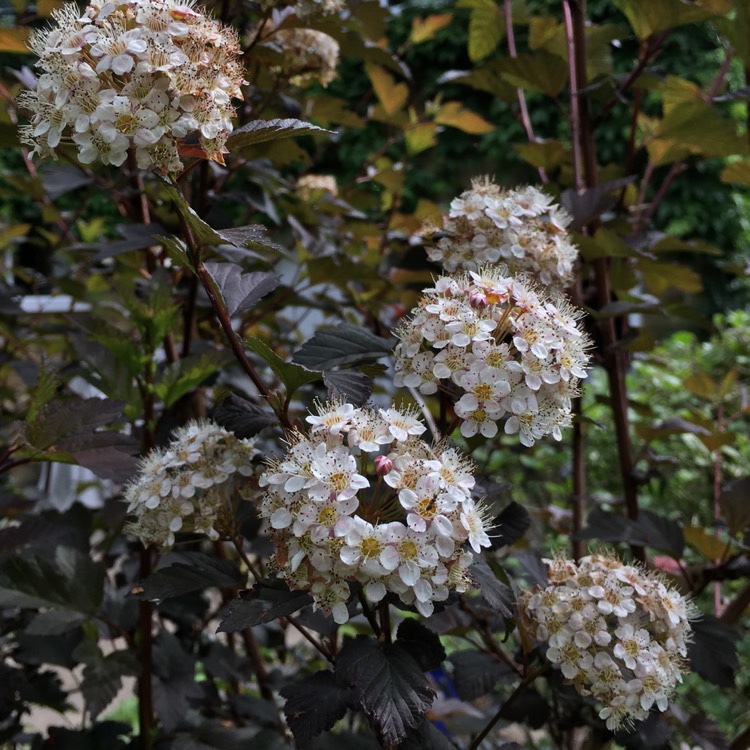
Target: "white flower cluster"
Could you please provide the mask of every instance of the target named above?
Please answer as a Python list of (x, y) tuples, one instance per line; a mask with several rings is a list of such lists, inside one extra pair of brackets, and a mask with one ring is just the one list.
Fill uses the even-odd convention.
[(310, 202), (319, 198), (326, 193), (334, 197), (338, 196), (338, 186), (335, 176), (331, 175), (307, 174), (299, 177), (296, 183), (295, 188), (296, 192), (301, 199), (306, 202)]
[(474, 558), (465, 547), (466, 542), (476, 553), (489, 544), (485, 508), (470, 497), (474, 481), (471, 462), (447, 444), (429, 445), (419, 438), (426, 428), (411, 410), (359, 408), (345, 402), (332, 402), (318, 408), (318, 414), (306, 418), (312, 426), (308, 434), (296, 433), (285, 456), (272, 461), (259, 480), (266, 491), (260, 505), (260, 516), (269, 519), (278, 571), (293, 589), (309, 590), (317, 606), (330, 613), (338, 624), (348, 621), (349, 582), (360, 582), (369, 601), (378, 602), (390, 591), (425, 616), (432, 614), (435, 602), (447, 599), (450, 590), (465, 591), (471, 583), (467, 571)]
[(166, 448), (153, 450), (142, 460), (138, 476), (125, 490), (123, 499), (128, 503), (128, 512), (136, 518), (127, 525), (126, 530), (141, 539), (144, 544), (153, 544), (169, 549), (175, 542), (175, 533), (180, 531), (205, 534), (214, 541), (233, 528), (235, 499), (245, 499), (252, 486), (248, 478), (256, 472), (250, 461), (258, 453), (252, 440), (240, 439), (217, 424), (205, 420), (191, 422), (176, 431), (174, 438)]
[(689, 618), (693, 616), (692, 604), (677, 591), (670, 588), (656, 575), (637, 566), (624, 564), (613, 554), (595, 554), (581, 559), (579, 563), (562, 559), (548, 560), (550, 586), (534, 592), (524, 592), (521, 602), (521, 615), (532, 625), (531, 633), (548, 644), (546, 656), (572, 683), (580, 694), (592, 696), (604, 705), (599, 714), (610, 730), (645, 719), (653, 705), (665, 712), (670, 697), (686, 669), (687, 644), (691, 636)]
[(338, 42), (332, 37), (324, 32), (305, 28), (284, 28), (273, 31), (265, 41), (270, 42), (282, 53), (282, 61), (273, 67), (274, 72), (286, 76), (293, 85), (301, 87), (316, 82), (325, 87), (336, 77), (336, 69), (338, 65), (340, 48)]
[(33, 153), (43, 157), (54, 156), (58, 145), (76, 145), (81, 163), (123, 164), (130, 149), (134, 149), (139, 168), (174, 174), (182, 169), (181, 154), (223, 161), (224, 144), (232, 129), (233, 107), (231, 97), (242, 97), (243, 71), (238, 59), (240, 48), (236, 32), (205, 16), (190, 0), (93, 0), (82, 14), (73, 3), (52, 12), (58, 26), (34, 33), (29, 45), (39, 58), (37, 65), (43, 71), (35, 91), (22, 94), (18, 103), (32, 111), (31, 124), (21, 129), (22, 141), (34, 147)]
[(467, 438), (479, 433), (491, 439), (497, 432), (497, 422), (504, 418), (506, 434), (518, 434), (522, 444), (530, 448), (538, 438), (550, 434), (560, 441), (560, 428), (570, 424), (571, 399), (578, 394), (578, 380), (586, 377), (588, 339), (576, 324), (580, 313), (562, 298), (551, 299), (523, 277), (511, 278), (501, 265), (437, 279), (434, 287), (427, 288), (411, 317), (400, 324), (394, 333), (400, 340), (395, 350), (396, 385), (417, 388), (425, 395), (435, 393), (440, 385), (453, 394), (458, 386), (463, 393), (455, 404), (456, 415), (462, 419), (461, 432)]
[(507, 266), (511, 275), (526, 273), (545, 286), (562, 289), (572, 281), (573, 266), (579, 253), (565, 232), (571, 218), (544, 193), (531, 186), (507, 191), (486, 178), (473, 181), (472, 188), (451, 202), (449, 215), (443, 227), (445, 235), (426, 251), (430, 260), (439, 263), (449, 272), (460, 270), (476, 270), (481, 266), (500, 262)]
[(296, 0), (296, 2), (285, 0), (260, 0), (259, 4), (261, 9), (264, 11), (287, 6), (292, 6), (294, 12), (297, 17), (302, 20), (309, 20), (340, 13), (346, 6), (345, 0)]

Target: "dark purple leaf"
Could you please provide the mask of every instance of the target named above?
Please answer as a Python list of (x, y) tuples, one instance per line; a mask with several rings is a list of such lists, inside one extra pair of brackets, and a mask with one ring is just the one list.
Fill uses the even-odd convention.
[(446, 653), (437, 634), (416, 620), (408, 618), (402, 621), (397, 630), (397, 639), (396, 643), (404, 647), (417, 662), (424, 672), (438, 668), (446, 658)]
[(64, 194), (68, 192), (89, 184), (93, 182), (93, 178), (85, 173), (80, 169), (74, 166), (48, 163), (42, 166), (39, 171), (42, 181), (43, 188), (51, 200), (55, 200)]
[(337, 683), (333, 672), (322, 670), (299, 681), (286, 686), (279, 692), (286, 700), (284, 707), (284, 715), (298, 745), (303, 746), (315, 737), (330, 728), (344, 716), (350, 705), (349, 698), (349, 691)]
[(731, 534), (736, 534), (742, 531), (750, 525), (750, 477), (744, 477), (728, 482), (722, 489), (719, 500), (723, 516)]
[(114, 699), (122, 686), (122, 676), (138, 675), (139, 665), (134, 654), (128, 651), (117, 651), (105, 657), (97, 646), (89, 641), (85, 641), (76, 649), (75, 656), (84, 666), (81, 688), (91, 719), (95, 719)]
[(384, 645), (370, 637), (359, 636), (346, 641), (336, 660), (336, 678), (339, 684), (350, 689), (353, 696), (360, 703), (365, 714), (385, 744), (396, 744), (405, 739), (409, 731), (420, 726), (434, 699), (435, 695), (417, 661), (400, 644)]
[(233, 632), (265, 623), (270, 622), (279, 617), (292, 614), (301, 608), (312, 602), (312, 597), (305, 591), (291, 591), (280, 581), (273, 579), (268, 579), (254, 585), (252, 589), (242, 592), (239, 598), (233, 600), (221, 614), (221, 622), (217, 632)]
[(481, 593), (488, 606), (502, 618), (512, 618), (514, 601), (513, 593), (510, 587), (499, 580), (495, 572), (483, 558), (479, 558), (469, 567), (469, 573), (478, 585)]
[(227, 147), (231, 150), (239, 150), (255, 144), (315, 133), (325, 133), (330, 134), (334, 131), (326, 130), (316, 125), (288, 117), (287, 119), (260, 120), (254, 120), (234, 130), (227, 142)]
[(498, 660), (491, 654), (474, 650), (463, 650), (451, 653), (449, 660), (453, 666), (453, 680), (457, 693), (462, 700), (472, 701), (490, 692), (499, 681), (504, 680), (509, 682), (514, 680), (516, 676), (511, 668)]
[[(40, 411), (33, 423), (27, 426), (25, 437), (32, 446), (41, 450), (53, 449), (64, 451), (83, 451), (113, 444), (111, 433), (97, 430), (112, 422), (124, 421), (125, 402), (107, 399), (92, 398), (84, 399), (73, 398), (63, 401), (55, 401), (45, 405)], [(120, 434), (116, 439), (117, 444), (131, 445), (132, 439)]]
[(227, 312), (231, 316), (239, 314), (253, 307), (260, 299), (274, 290), (281, 283), (281, 277), (277, 274), (266, 272), (260, 272), (244, 273), (239, 265), (226, 262), (205, 262), (205, 267), (215, 283), (227, 308)]
[(246, 225), (241, 227), (221, 229), (216, 230), (219, 236), (227, 242), (237, 248), (272, 249), (285, 254), (284, 248), (268, 239), (266, 226), (260, 225)]
[(192, 701), (200, 697), (201, 689), (195, 678), (195, 659), (184, 650), (176, 637), (162, 630), (154, 640), (153, 649), (153, 675), (152, 679), (154, 708), (166, 733), (171, 733), (186, 720)]
[(323, 373), (324, 384), (328, 387), (330, 399), (342, 399), (356, 406), (363, 406), (370, 397), (373, 386), (373, 380), (359, 370), (345, 370), (341, 371), (327, 371)]
[(138, 460), (134, 455), (124, 452), (118, 448), (109, 446), (107, 447), (76, 451), (69, 451), (78, 464), (88, 469), (102, 479), (107, 479), (120, 484), (124, 483), (134, 476), (138, 467)]
[(253, 437), (267, 427), (278, 424), (278, 418), (271, 412), (265, 410), (260, 406), (231, 393), (214, 412), (214, 421), (219, 425), (232, 432), (240, 439)]
[(214, 586), (220, 588), (237, 588), (245, 584), (247, 578), (232, 561), (206, 555), (198, 552), (174, 552), (163, 559), (161, 568), (133, 588), (132, 594), (136, 599), (159, 601), (183, 595), (195, 591)]
[(293, 362), (313, 370), (327, 370), (342, 366), (373, 361), (390, 354), (393, 346), (391, 341), (378, 336), (363, 328), (346, 323), (341, 323), (332, 328), (325, 328), (316, 332), (292, 357)]
[(711, 615), (704, 615), (697, 619), (692, 621), (693, 641), (689, 644), (688, 653), (691, 668), (707, 681), (721, 687), (728, 687), (734, 685), (734, 677), (738, 659), (735, 642), (739, 634), (732, 628)]
[(409, 732), (404, 742), (399, 745), (399, 750), (456, 750), (457, 746), (427, 718), (418, 728)]
[(493, 522), (492, 548), (495, 549), (512, 544), (520, 539), (525, 533), (531, 525), (531, 519), (527, 510), (522, 506), (514, 501), (503, 509)]

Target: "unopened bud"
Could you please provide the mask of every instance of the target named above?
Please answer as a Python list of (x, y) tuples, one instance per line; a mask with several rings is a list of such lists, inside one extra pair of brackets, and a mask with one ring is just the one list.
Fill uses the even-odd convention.
[(472, 307), (480, 309), (486, 307), (488, 303), (487, 295), (483, 291), (475, 289), (469, 292), (469, 302)]
[(390, 473), (393, 468), (393, 462), (386, 455), (379, 455), (375, 457), (374, 462), (375, 471), (379, 476), (384, 476)]

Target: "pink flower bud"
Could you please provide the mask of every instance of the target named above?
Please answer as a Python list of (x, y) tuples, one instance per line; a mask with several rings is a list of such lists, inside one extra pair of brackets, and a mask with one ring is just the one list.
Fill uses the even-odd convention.
[(375, 471), (379, 476), (384, 476), (391, 472), (393, 468), (393, 463), (387, 456), (383, 455), (379, 455), (375, 457), (374, 462)]
[(475, 289), (469, 292), (469, 302), (472, 307), (477, 308), (483, 308), (487, 306), (488, 302), (487, 296), (483, 291)]

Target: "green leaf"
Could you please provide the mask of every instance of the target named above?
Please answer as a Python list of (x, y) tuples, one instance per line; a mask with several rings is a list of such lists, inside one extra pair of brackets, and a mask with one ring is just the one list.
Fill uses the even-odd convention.
[(332, 134), (333, 132), (307, 122), (291, 118), (285, 119), (261, 120), (254, 120), (234, 130), (226, 144), (230, 151), (242, 149), (262, 142), (275, 141), (316, 133), (323, 133)]
[(287, 390), (287, 395), (291, 395), (295, 391), (302, 386), (321, 379), (322, 373), (313, 371), (297, 364), (285, 362), (263, 342), (258, 339), (250, 338), (245, 340), (246, 346), (261, 357), (271, 368), (285, 386)]
[(535, 167), (544, 169), (548, 171), (561, 166), (567, 162), (570, 157), (568, 151), (559, 140), (551, 140), (543, 142), (538, 142), (526, 144), (514, 144), (513, 147), (525, 161)]
[(307, 605), (312, 603), (312, 597), (305, 591), (290, 591), (283, 582), (277, 579), (266, 579), (257, 583), (249, 590), (243, 592), (240, 597), (232, 601), (222, 613), (218, 632), (233, 632), (272, 621), (280, 617), (290, 615)]
[(41, 409), (50, 402), (55, 396), (60, 382), (59, 377), (56, 371), (49, 369), (47, 363), (43, 361), (38, 375), (37, 380), (31, 393), (31, 400), (27, 408), (27, 412), (25, 420), (26, 424), (30, 425), (34, 423)]
[(253, 307), (262, 298), (273, 291), (281, 283), (281, 275), (261, 271), (249, 273), (244, 273), (238, 264), (226, 262), (206, 262), (204, 266), (211, 277), (224, 302), (230, 316), (238, 315)]
[(649, 0), (645, 2), (641, 0), (614, 0), (614, 4), (625, 14), (639, 40), (644, 40), (653, 34), (683, 25), (700, 22), (726, 13), (731, 10), (731, 3), (727, 0), (705, 0), (701, 2), (686, 3), (681, 0)]
[(738, 132), (736, 123), (732, 120), (723, 118), (717, 109), (704, 101), (694, 100), (678, 104), (671, 108), (659, 124), (653, 136), (646, 141), (647, 150), (655, 166), (667, 164), (694, 154), (710, 157), (718, 157), (748, 154), (747, 142)]
[(393, 347), (391, 341), (375, 335), (364, 328), (346, 323), (341, 323), (334, 327), (319, 330), (294, 353), (293, 361), (310, 369), (327, 370), (342, 366), (377, 360), (391, 353)]
[(209, 377), (223, 368), (233, 358), (226, 352), (205, 352), (198, 355), (192, 355), (172, 363), (165, 368), (161, 375), (155, 389), (157, 396), (164, 402), (164, 406), (168, 408), (178, 401), (181, 397), (198, 387)]
[(372, 64), (368, 64), (365, 66), (367, 74), (372, 82), (373, 88), (381, 104), (386, 115), (390, 117), (404, 108), (409, 96), (409, 90), (406, 84), (398, 82), (386, 71), (382, 67)]
[(385, 745), (395, 745), (405, 739), (409, 731), (419, 726), (432, 705), (435, 695), (418, 663), (405, 648), (397, 643), (392, 645), (382, 644), (370, 637), (359, 636), (354, 639), (347, 639), (336, 660), (336, 679), (339, 684), (349, 689)]
[(541, 92), (551, 97), (555, 97), (561, 93), (567, 85), (568, 77), (568, 71), (564, 60), (553, 54), (542, 50), (534, 54), (524, 53), (514, 58), (506, 57), (500, 61), (498, 68), (507, 82), (514, 86)]
[(469, 57), (472, 62), (477, 62), (495, 51), (504, 37), (506, 32), (504, 15), (501, 7), (493, 0), (477, 0), (471, 4), (472, 9), (469, 20), (468, 51)]
[(337, 684), (334, 674), (327, 670), (321, 670), (297, 682), (284, 686), (280, 692), (281, 696), (286, 699), (284, 714), (298, 747), (306, 746), (312, 739), (330, 728), (344, 716), (349, 706), (349, 691)]
[(232, 561), (208, 556), (198, 552), (173, 552), (163, 559), (160, 569), (138, 584), (130, 591), (133, 597), (142, 600), (161, 601), (210, 587), (227, 588), (237, 588), (245, 584), (247, 578)]

